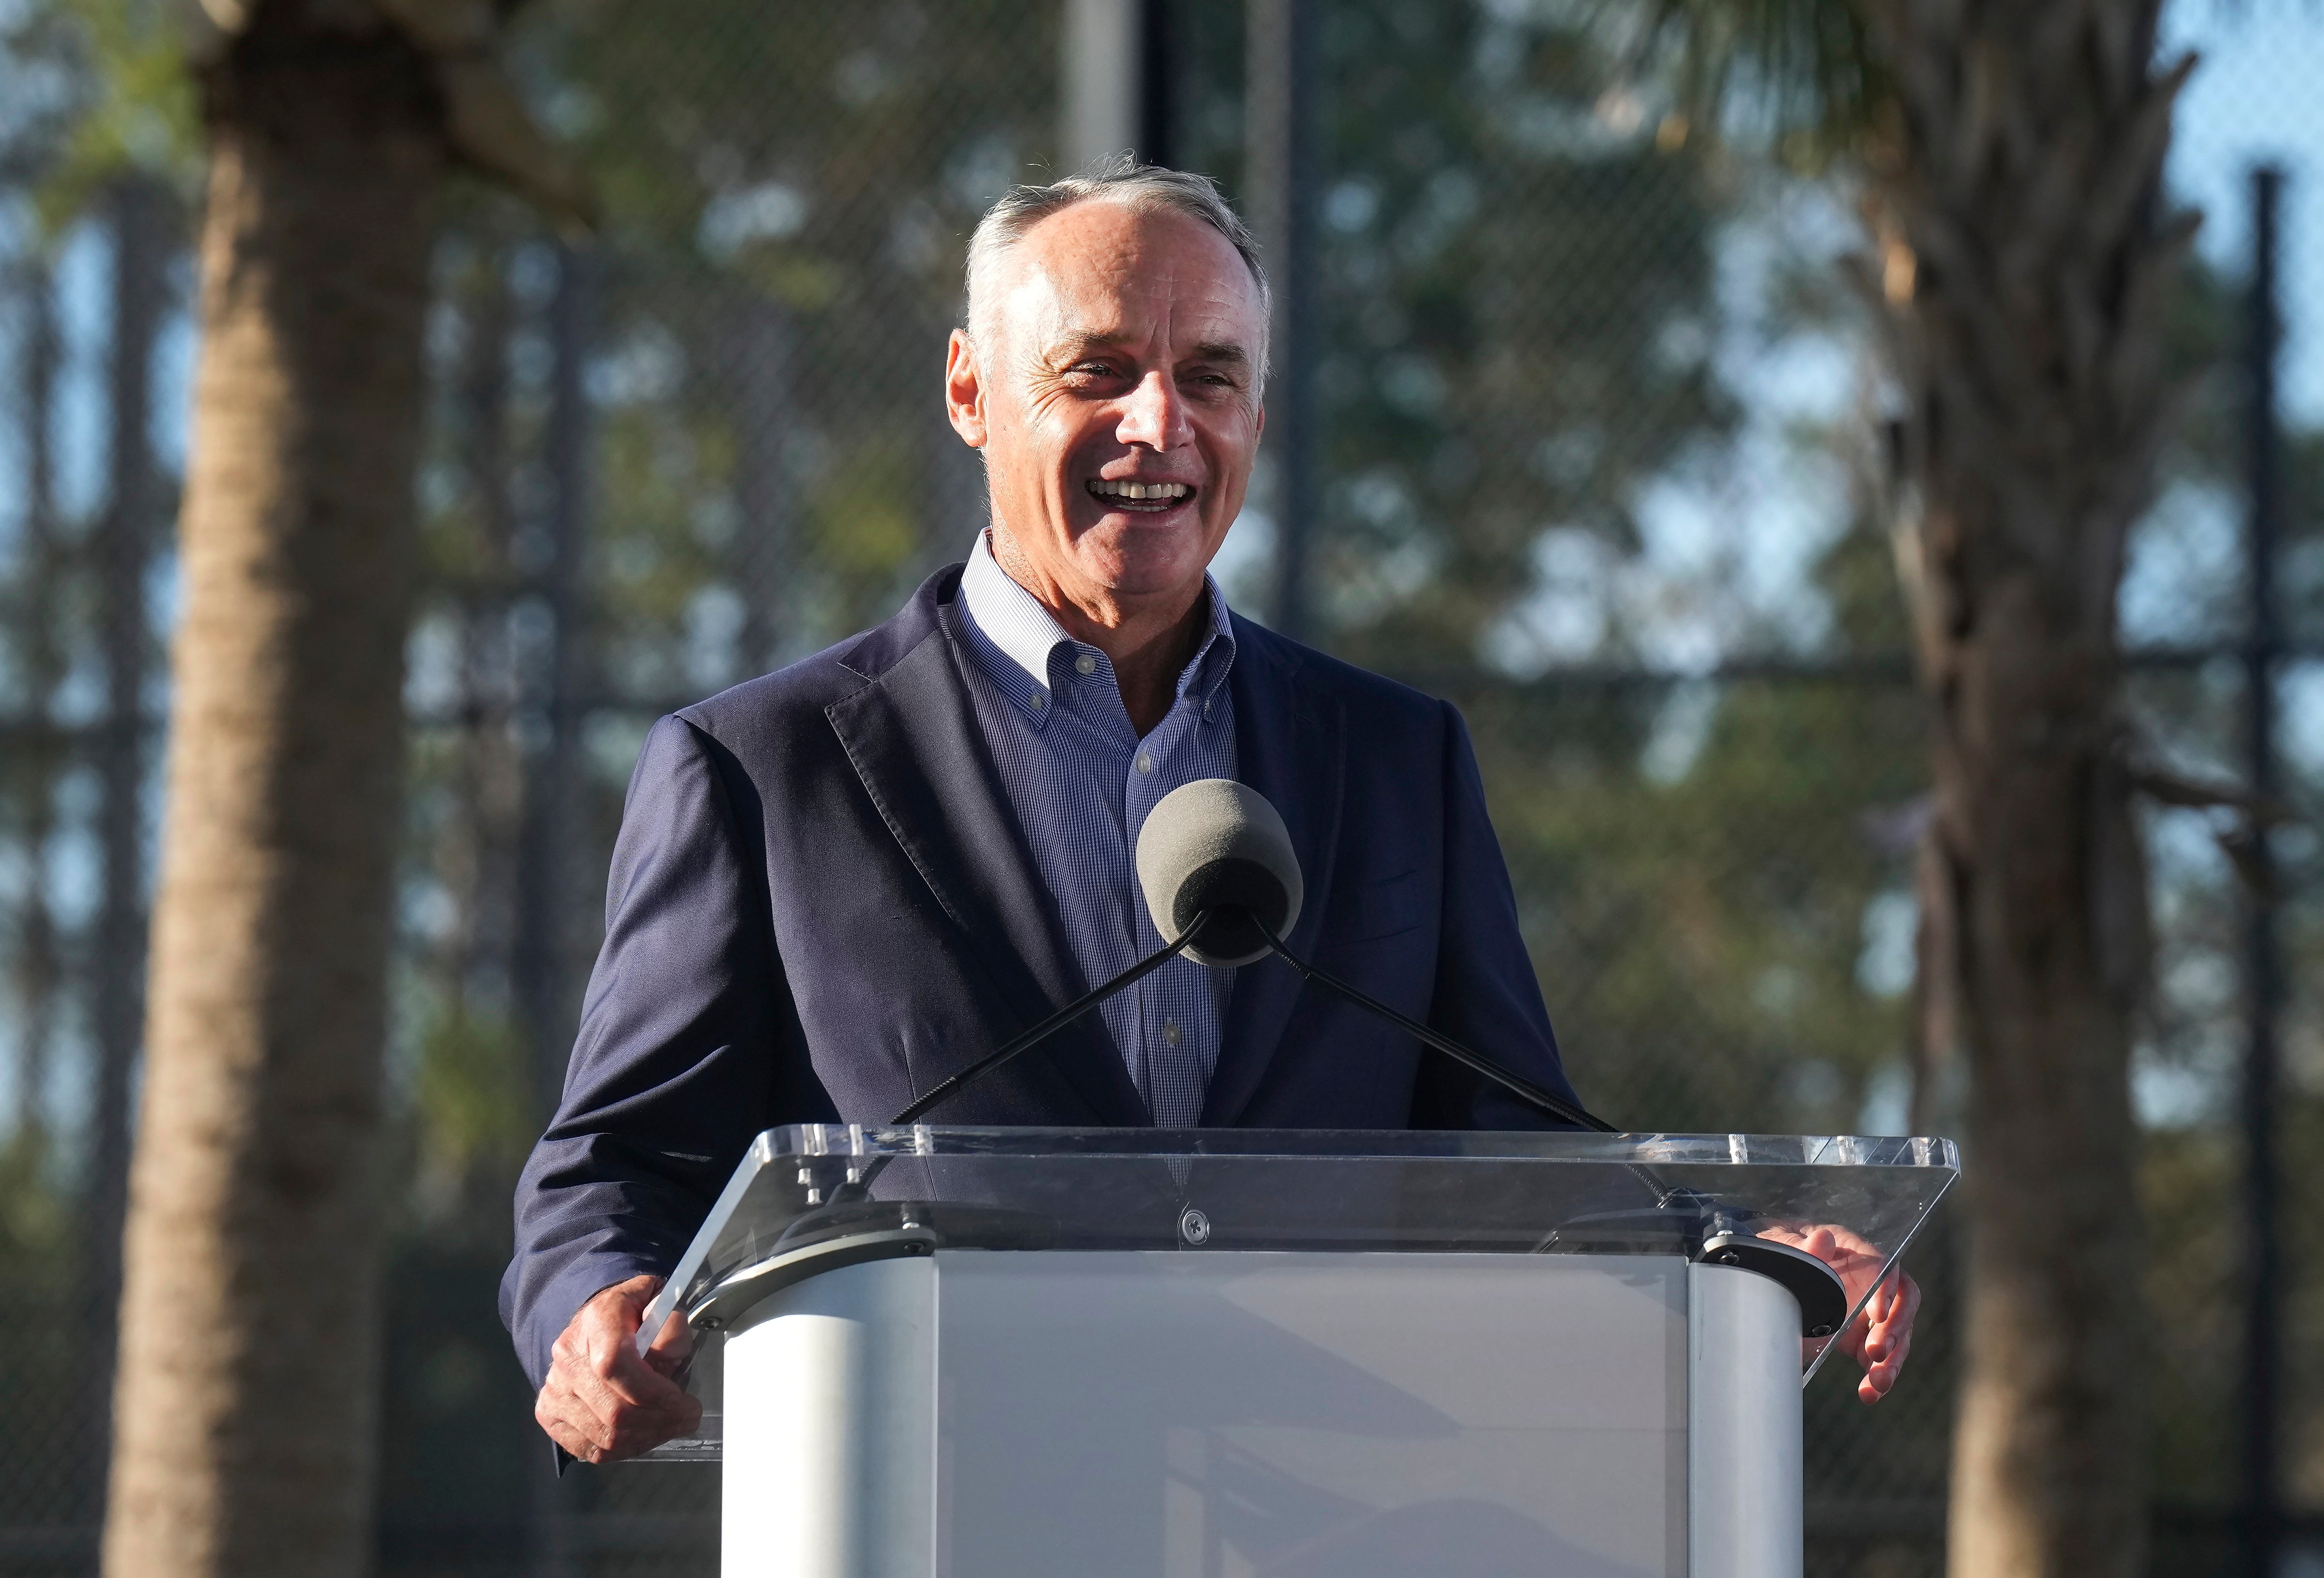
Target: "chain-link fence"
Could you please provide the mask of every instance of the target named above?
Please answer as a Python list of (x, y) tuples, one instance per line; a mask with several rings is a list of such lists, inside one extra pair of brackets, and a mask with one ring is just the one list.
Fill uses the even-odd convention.
[[(1263, 618), (1278, 604), (1286, 533), (1303, 532), (1307, 630), (1327, 647), (1459, 700), (1472, 722), (1541, 976), (1577, 1085), (1599, 1111), (1662, 1130), (1947, 1131), (1960, 1076), (1912, 1052), (1913, 856), (1924, 814), (1923, 731), (1884, 519), (1883, 381), (1840, 264), (1859, 244), (1849, 186), (1699, 135), (1626, 66), (1603, 10), (1515, 0), (1340, 0), (1305, 53), (1318, 133), (1300, 171), (1314, 229), (1315, 444), (1304, 480), (1273, 462), (1219, 566), (1232, 598)], [(598, 0), (532, 15), (519, 61), (543, 121), (585, 156), (608, 216), (593, 243), (561, 243), (507, 196), (463, 188), (440, 249), (423, 508), (428, 586), (410, 647), (410, 783), (392, 1069), (401, 1175), (390, 1296), (379, 1550), (385, 1573), (709, 1573), (716, 1564), (715, 1471), (652, 1464), (554, 1479), (493, 1307), (513, 1175), (562, 1070), (627, 770), (652, 717), (881, 619), (928, 568), (963, 555), (983, 505), (978, 468), (945, 424), (936, 379), (969, 226), (1002, 185), (1061, 161), (1063, 7), (992, 0), (818, 5)], [(101, 1510), (111, 1338), (171, 594), (170, 528), (190, 367), (188, 115), (127, 7), (17, 0), (0, 26), (0, 1573), (93, 1572)], [(2194, 808), (2149, 817), (2161, 952), (2137, 1087), (2146, 1125), (2158, 1572), (2205, 1572), (2225, 1561), (2242, 1505), (2249, 1204), (2236, 1086), (2252, 1035), (2253, 857)], [(2250, 674), (2272, 674), (2280, 794), (2312, 810), (2324, 770), (2324, 439), (2302, 336), (2324, 251), (2290, 233), (2281, 649), (2255, 651), (2246, 535), (2241, 218), (2194, 270), (2176, 332), (2198, 395), (2124, 594), (2135, 711), (2150, 749), (2190, 773), (2248, 777)], [(1939, 1571), (1956, 1350), (1950, 1223), (1915, 1253), (1930, 1300), (1903, 1387), (1866, 1411), (1836, 1366), (1809, 1395), (1811, 1570), (1869, 1576)], [(1142, 136), (1245, 195), (1250, 19), (1242, 0), (1168, 0), (1144, 34), (1161, 96)], [(2276, 830), (2271, 902), (2282, 961), (2280, 1194), (2324, 1182), (2315, 844), (2296, 822)], [(2283, 1211), (2282, 1483), (2294, 1513), (2324, 1514), (2321, 1246), (2310, 1214)], [(2239, 126), (2278, 149), (2307, 101), (2225, 122), (2196, 95), (2183, 181), (2217, 206), (2245, 203)], [(2324, 34), (2314, 19), (2190, 12), (2182, 28)], [(2218, 70), (2280, 69), (2229, 49)]]

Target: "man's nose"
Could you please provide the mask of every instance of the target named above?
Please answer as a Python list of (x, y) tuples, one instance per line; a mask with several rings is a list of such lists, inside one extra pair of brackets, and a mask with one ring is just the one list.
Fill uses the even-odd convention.
[(1164, 452), (1191, 441), (1191, 425), (1185, 399), (1179, 395), (1167, 371), (1156, 370), (1143, 376), (1126, 399), (1117, 436), (1121, 442), (1136, 444)]

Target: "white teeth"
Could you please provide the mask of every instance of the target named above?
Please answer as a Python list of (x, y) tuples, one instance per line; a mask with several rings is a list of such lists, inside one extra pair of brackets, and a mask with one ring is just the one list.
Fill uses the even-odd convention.
[(1092, 491), (1099, 495), (1136, 500), (1178, 500), (1188, 496), (1192, 491), (1189, 485), (1166, 482), (1145, 483), (1099, 479), (1090, 484)]

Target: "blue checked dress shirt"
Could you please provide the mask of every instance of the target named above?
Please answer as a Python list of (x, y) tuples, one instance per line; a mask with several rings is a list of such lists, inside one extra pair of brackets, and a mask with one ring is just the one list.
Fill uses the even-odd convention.
[[(1237, 775), (1237, 757), (1230, 671), (1236, 649), (1223, 595), (1206, 575), (1210, 627), (1177, 681), (1174, 708), (1142, 740), (1129, 720), (1108, 656), (1069, 637), (1042, 604), (1000, 569), (982, 533), (961, 583), (970, 694), (1006, 794), (1029, 843), (1040, 876), (1057, 904), (1070, 948), (1089, 986), (1100, 985), (1165, 945), (1147, 910), (1134, 869), (1135, 845), (1148, 812), (1164, 795), (1190, 781)], [(1138, 1090), (1158, 1127), (1194, 1127), (1217, 1058), (1232, 976), (1178, 958), (1108, 1001), (1099, 1009)]]

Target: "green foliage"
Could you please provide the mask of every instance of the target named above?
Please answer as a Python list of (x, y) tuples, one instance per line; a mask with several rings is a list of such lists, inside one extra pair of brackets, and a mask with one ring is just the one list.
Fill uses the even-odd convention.
[(65, 1196), (56, 1186), (51, 1148), (40, 1128), (25, 1124), (0, 1145), (0, 1259), (36, 1278), (47, 1267), (51, 1276), (62, 1264), (69, 1223)]
[(911, 562), (920, 547), (912, 479), (917, 469), (908, 445), (898, 439), (875, 437), (847, 447), (830, 467), (807, 504), (808, 543), (837, 583), (836, 592), (853, 606), (894, 584), (899, 570)]
[(2148, 1230), (2149, 1256), (2142, 1291), (2157, 1316), (2150, 1330), (2154, 1362), (2148, 1367), (2148, 1412), (2153, 1423), (2152, 1471), (2158, 1493), (2181, 1504), (2230, 1506), (2237, 1500), (2233, 1407), (2225, 1405), (2235, 1386), (2241, 1313), (2235, 1297), (2244, 1245), (2224, 1219), (2235, 1195), (2240, 1159), (2227, 1133), (2208, 1127), (2149, 1133), (2142, 1156), (2140, 1206)]
[(43, 179), (35, 188), (35, 210), (47, 234), (59, 234), (84, 214), (105, 189), (126, 175), (152, 178), (189, 197), (199, 182), (201, 143), (197, 90), (186, 67), (180, 36), (160, 0), (46, 0), (29, 13), (26, 26), (44, 32), (51, 48), (69, 56), (77, 101)]
[(488, 1168), (497, 1176), (512, 1176), (539, 1132), (527, 1078), (526, 1041), (505, 1015), (475, 1010), (458, 1003), (440, 1004), (420, 1030), (413, 1101), (420, 1129), (422, 1170), (456, 1176)]
[(1328, 8), (1323, 41), (1328, 82), (1323, 201), (1323, 358), (1317, 372), (1325, 437), (1318, 601), (1334, 648), (1390, 672), (1473, 663), (1489, 632), (1539, 584), (1538, 545), (1552, 530), (1584, 531), (1624, 555), (1638, 546), (1633, 503), (1638, 485), (1727, 430), (1733, 414), (1711, 372), (1712, 242), (1722, 206), (1689, 152), (1666, 151), (1604, 102), (1617, 65), (1602, 32), (1569, 12), (1470, 5), (1416, 6), (1373, 0)]
[(9, 1267), (8, 1305), (0, 1316), (0, 1412), (9, 1421), (8, 1439), (42, 1445), (37, 1461), (17, 1456), (10, 1464), (12, 1483), (0, 1506), (11, 1511), (37, 1497), (42, 1512), (57, 1522), (84, 1512), (88, 1483), (74, 1477), (76, 1449), (85, 1436), (78, 1412), (88, 1407), (87, 1323), (82, 1304), (88, 1244), (75, 1234), (74, 1196), (59, 1177), (58, 1159), (39, 1129), (27, 1125), (0, 1142), (0, 1262)]
[[(1898, 893), (1904, 871), (1895, 849), (1881, 847), (1870, 814), (1907, 801), (1923, 784), (1916, 704), (1908, 693), (1852, 686), (1754, 684), (1669, 700), (1560, 694), (1551, 683), (1536, 701), (1476, 702), (1472, 718), (1537, 966), (1573, 1078), (1618, 1121), (1660, 1130), (1855, 1131), (1875, 1076), (1902, 1061), (1905, 1024), (1898, 981), (1866, 986), (1867, 913), (1876, 899)], [(1639, 770), (1641, 741), (1674, 711), (1712, 708), (1698, 751), (1682, 774), (1665, 782)], [(1557, 741), (1547, 752), (1527, 747), (1542, 734)]]
[[(685, 0), (674, 6), (596, 5), (542, 12), (525, 43), (542, 80), (542, 118), (573, 138), (604, 202), (606, 235), (621, 257), (600, 299), (599, 353), (634, 383), (603, 402), (596, 591), (622, 656), (604, 671), (617, 690), (644, 696), (737, 680), (883, 617), (934, 564), (961, 556), (983, 509), (978, 465), (944, 423), (936, 392), (945, 335), (958, 314), (965, 238), (984, 205), (1005, 186), (1045, 169), (1054, 122), (1055, 18), (1049, 7), (908, 3), (770, 14), (725, 0)], [(644, 647), (669, 646), (714, 583), (741, 601), (733, 650), (696, 653), (683, 681)]]

